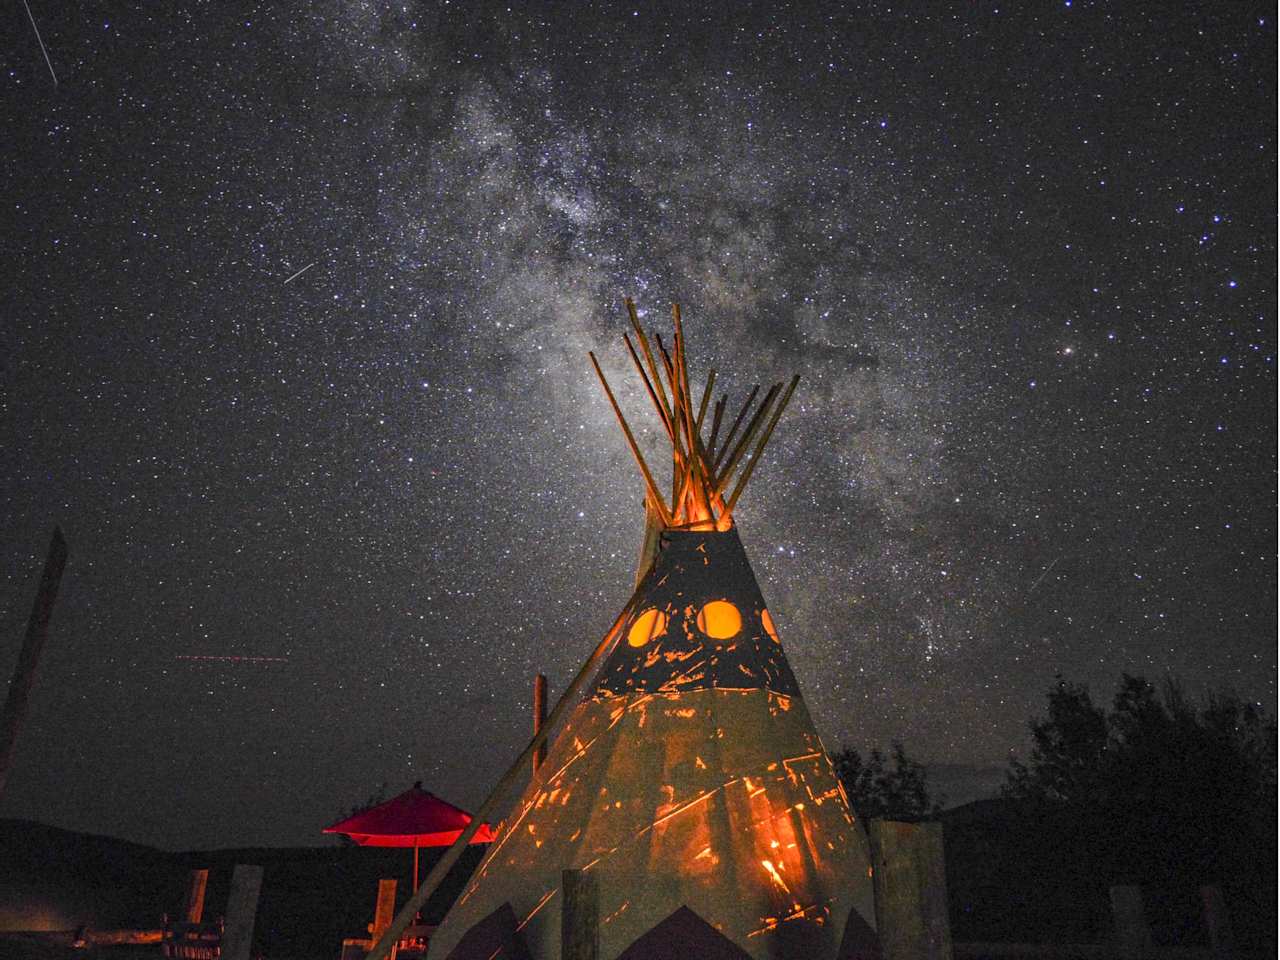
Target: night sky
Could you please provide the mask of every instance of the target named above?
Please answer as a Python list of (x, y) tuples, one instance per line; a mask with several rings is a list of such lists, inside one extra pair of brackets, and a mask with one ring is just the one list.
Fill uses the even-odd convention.
[(58, 4), (30, 0), (49, 63), (20, 4), (5, 13), (3, 215), (0, 677), (14, 664), (54, 522), (63, 525), (71, 553), (27, 726), (0, 813), (172, 847), (322, 843), (318, 830), (386, 781), (390, 795), (414, 782), (474, 809), (527, 739), (534, 672), (560, 693), (630, 594), (642, 528), (641, 481), (586, 357), (594, 349), (654, 452), (660, 436), (621, 343), (628, 294), (659, 330), (682, 304), (695, 385), (712, 364), (736, 403), (755, 382), (803, 379), (734, 517), (826, 746), (904, 743), (957, 801), (994, 785), (1058, 671), (1108, 700), (1123, 670), (1276, 703), (1276, 37), (1273, 4), (990, 3), (829, 6), (536, 4)]

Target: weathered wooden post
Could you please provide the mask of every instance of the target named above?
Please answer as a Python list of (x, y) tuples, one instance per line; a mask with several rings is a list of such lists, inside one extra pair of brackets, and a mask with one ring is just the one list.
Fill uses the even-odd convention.
[(262, 866), (237, 864), (234, 868), (226, 913), (225, 927), (221, 943), (221, 960), (250, 960), (250, 955), (263, 872)]
[(28, 621), (27, 631), (15, 668), (3, 709), (0, 713), (0, 797), (4, 792), (4, 788), (16, 749), (16, 743), (26, 716), (41, 654), (47, 638), (52, 609), (57, 594), (67, 557), (67, 547), (60, 528), (55, 527), (33, 608)]
[(561, 949), (561, 960), (599, 960), (599, 908), (598, 886), (595, 876), (583, 870), (562, 870)]
[(942, 825), (938, 823), (910, 823), (874, 820), (870, 826), (877, 931), (884, 960), (952, 960)]
[[(547, 678), (539, 672), (535, 677), (533, 697), (533, 732), (535, 736), (540, 732), (546, 720)], [(546, 756), (547, 746), (544, 738), (534, 753), (532, 761), (532, 768), (535, 775)]]
[(200, 924), (202, 919), (209, 869), (192, 869), (189, 875), (189, 882), (184, 909), (184, 922), (191, 924)]
[(1154, 946), (1150, 929), (1146, 919), (1141, 888), (1135, 885), (1119, 885), (1110, 887), (1110, 899), (1119, 953), (1122, 960), (1135, 960), (1150, 955)]
[(1204, 923), (1209, 937), (1212, 954), (1215, 960), (1230, 960), (1234, 952), (1234, 947), (1229, 916), (1226, 909), (1221, 889), (1216, 884), (1200, 887)]

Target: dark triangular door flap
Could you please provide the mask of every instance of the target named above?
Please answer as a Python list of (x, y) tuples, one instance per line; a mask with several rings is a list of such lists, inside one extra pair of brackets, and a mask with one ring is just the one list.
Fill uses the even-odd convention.
[(881, 960), (881, 949), (877, 933), (863, 918), (856, 908), (850, 908), (837, 960)]
[(686, 960), (692, 956), (702, 960), (752, 960), (748, 954), (686, 906), (682, 906), (665, 919), (637, 939), (619, 955), (618, 960)]
[(470, 928), (449, 954), (446, 960), (532, 960), (519, 932), (517, 921), (513, 909), (508, 901)]

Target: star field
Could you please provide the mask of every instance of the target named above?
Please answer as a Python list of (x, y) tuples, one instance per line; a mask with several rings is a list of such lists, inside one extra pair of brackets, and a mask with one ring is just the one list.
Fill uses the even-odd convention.
[(1276, 31), (1272, 6), (1201, 4), (1159, 10), (1090, 3), (829, 6), (435, 4), (192, 4), (113, 10), (31, 2), (50, 63), (26, 20), (12, 19), (1, 65), (9, 148), (3, 189), (4, 602), (0, 673), (12, 669), (53, 523), (63, 525), (71, 554), (29, 719), (0, 812), (175, 847), (319, 842), (319, 829), (386, 780), (392, 794), (414, 780), (474, 808), (524, 743), (536, 670), (560, 692), (629, 596), (642, 529), (641, 482), (585, 355), (594, 349), (646, 444), (659, 439), (621, 342), (626, 294), (659, 330), (682, 304), (697, 390), (712, 364), (733, 405), (755, 384), (801, 373), (801, 384), (735, 516), (798, 681), (828, 748), (904, 741), (911, 756), (987, 780), (1023, 739), (1056, 670), (1108, 697), (1121, 671), (1179, 676), (1195, 691), (1228, 686), (1276, 710)]

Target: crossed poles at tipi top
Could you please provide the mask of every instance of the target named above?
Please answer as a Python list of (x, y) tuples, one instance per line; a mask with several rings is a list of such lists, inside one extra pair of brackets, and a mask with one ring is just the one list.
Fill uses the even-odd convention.
[[(670, 504), (661, 492), (593, 352), (589, 355), (646, 484), (646, 509), (667, 529), (704, 530), (730, 530), (733, 510), (800, 378), (796, 374), (784, 390), (781, 381), (772, 385), (752, 412), (760, 386), (752, 389), (724, 436), (720, 437), (729, 397), (724, 393), (713, 407), (709, 438), (702, 437), (707, 408), (715, 386), (716, 371), (711, 368), (695, 415), (689, 379), (686, 348), (679, 305), (673, 305), (674, 343), (670, 352), (658, 334), (651, 341), (641, 326), (634, 302), (628, 298), (625, 303), (640, 352), (624, 332), (623, 340), (671, 445), (673, 468)], [(753, 413), (744, 429), (740, 429), (749, 412)], [(729, 486), (736, 473), (737, 481), (730, 492)], [(754, 450), (746, 456), (754, 439)]]

